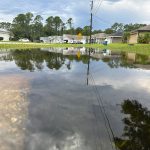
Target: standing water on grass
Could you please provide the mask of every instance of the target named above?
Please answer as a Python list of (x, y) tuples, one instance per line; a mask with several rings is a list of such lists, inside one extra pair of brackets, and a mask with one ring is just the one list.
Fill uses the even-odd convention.
[(21, 50), (1, 50), (0, 53), (0, 150), (99, 150), (132, 149), (139, 150), (143, 149), (147, 150), (150, 149), (150, 104), (149, 100), (150, 94), (150, 56), (133, 53), (115, 52), (108, 50), (100, 50), (80, 48), (52, 48), (46, 49)]

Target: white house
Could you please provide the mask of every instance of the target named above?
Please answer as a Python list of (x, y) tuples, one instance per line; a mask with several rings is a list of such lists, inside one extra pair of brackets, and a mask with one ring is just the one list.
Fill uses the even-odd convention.
[(63, 34), (63, 41), (67, 43), (79, 43), (86, 44), (88, 40), (88, 37), (86, 36), (70, 35), (71, 34)]
[[(90, 42), (90, 37), (88, 36), (82, 36), (67, 34), (63, 34), (63, 36), (56, 36), (42, 37), (39, 39), (45, 43), (70, 43), (74, 44), (72, 43), (81, 44), (81, 43), (85, 44)], [(108, 42), (108, 44), (113, 43), (121, 43), (122, 41), (123, 33), (119, 32), (116, 33), (114, 33), (110, 35), (104, 33), (100, 33), (92, 35), (92, 43), (95, 43), (102, 44), (106, 38)]]
[(45, 43), (62, 43), (63, 41), (63, 37), (61, 36), (50, 36), (48, 37), (40, 37), (40, 41), (43, 41)]
[(0, 29), (0, 41), (9, 41), (10, 37), (10, 32), (4, 29)]
[(77, 35), (63, 34), (63, 36), (54, 36), (44, 37), (40, 37), (40, 41), (44, 42), (45, 43), (81, 43), (86, 44), (88, 40), (88, 37), (86, 36), (82, 36), (80, 37)]

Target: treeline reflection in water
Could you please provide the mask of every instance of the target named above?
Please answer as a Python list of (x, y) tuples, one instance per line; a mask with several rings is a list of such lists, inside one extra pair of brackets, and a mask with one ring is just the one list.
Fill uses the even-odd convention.
[(116, 147), (120, 149), (121, 150), (149, 150), (150, 148), (150, 111), (146, 108), (141, 105), (137, 100), (126, 100), (122, 103), (121, 107), (122, 109), (122, 113), (126, 115), (125, 116), (123, 120), (124, 125), (124, 129), (123, 134), (121, 138), (117, 137), (114, 140)]
[[(149, 69), (150, 67), (150, 56), (133, 53), (119, 52), (113, 52), (109, 54), (105, 50), (99, 51), (101, 50), (90, 49), (90, 57), (89, 54), (89, 49), (85, 49), (83, 53), (79, 48), (74, 50), (73, 48), (72, 50), (66, 49), (59, 49), (59, 51), (57, 51), (57, 49), (52, 48), (50, 49), (46, 49), (42, 50), (38, 49), (28, 50), (19, 50), (7, 51), (1, 52), (0, 59), (0, 61), (15, 61), (15, 63), (20, 69), (25, 70), (33, 71), (36, 70), (41, 70), (45, 68), (43, 67), (47, 67), (50, 69), (54, 69), (58, 70), (62, 67), (65, 66), (69, 69), (71, 69), (71, 65), (73, 61), (80, 62), (84, 64), (88, 64), (90, 58), (93, 61), (98, 61), (102, 60), (104, 63), (108, 64), (109, 67), (114, 68), (122, 67), (129, 68), (138, 68)], [(67, 51), (68, 53), (63, 54), (65, 53), (62, 52)]]

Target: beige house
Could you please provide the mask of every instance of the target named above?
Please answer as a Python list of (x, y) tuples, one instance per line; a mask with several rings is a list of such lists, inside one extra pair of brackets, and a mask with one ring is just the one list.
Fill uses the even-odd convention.
[(138, 37), (142, 35), (144, 35), (144, 34), (149, 32), (150, 34), (150, 25), (146, 25), (148, 26), (142, 27), (136, 30), (131, 32), (130, 35), (129, 39), (129, 43), (138, 43)]
[(107, 38), (109, 42), (107, 43), (122, 43), (122, 41), (123, 33), (121, 32), (117, 32), (115, 33), (114, 33), (108, 36), (108, 38)]
[(106, 38), (108, 38), (108, 35), (104, 33), (100, 33), (92, 35), (93, 43), (98, 43), (99, 44), (103, 43)]
[(100, 33), (92, 35), (93, 44), (94, 43), (102, 44), (106, 38), (108, 40), (108, 44), (113, 43), (122, 43), (122, 41), (123, 33), (121, 32), (117, 32), (112, 34), (111, 35), (103, 33)]

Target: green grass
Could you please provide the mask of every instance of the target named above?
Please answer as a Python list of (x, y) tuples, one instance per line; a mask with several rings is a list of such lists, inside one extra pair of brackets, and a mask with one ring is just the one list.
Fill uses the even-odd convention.
[(135, 52), (141, 54), (150, 55), (150, 44), (136, 44), (133, 46), (131, 46), (127, 44), (110, 44), (107, 46), (105, 46), (101, 44), (53, 44), (37, 43), (22, 43), (18, 42), (14, 43), (16, 42), (8, 43), (3, 42), (1, 43), (0, 44), (0, 49), (27, 49), (38, 48), (42, 48), (59, 47), (82, 47), (91, 48), (102, 49), (106, 49), (106, 48), (111, 50), (114, 51), (118, 51)]

